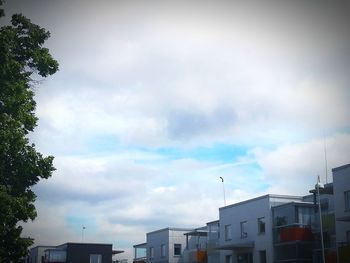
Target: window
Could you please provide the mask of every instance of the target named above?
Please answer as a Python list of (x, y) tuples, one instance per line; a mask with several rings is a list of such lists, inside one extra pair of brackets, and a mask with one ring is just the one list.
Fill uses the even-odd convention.
[(154, 256), (154, 249), (155, 248), (151, 247), (149, 249), (149, 258), (153, 258)]
[(90, 263), (102, 263), (102, 255), (100, 254), (90, 254)]
[(267, 262), (266, 257), (266, 250), (261, 250), (260, 252), (259, 250), (260, 263), (266, 263)]
[(161, 247), (161, 257), (165, 257), (166, 256), (165, 245), (166, 244), (162, 244)]
[(232, 255), (226, 255), (225, 258), (225, 263), (232, 263)]
[(345, 210), (350, 210), (350, 191), (346, 191), (344, 192), (345, 204)]
[(240, 223), (241, 231), (241, 238), (246, 238), (248, 236), (247, 231), (247, 221), (244, 221)]
[(181, 244), (174, 244), (174, 255), (176, 256), (180, 256), (181, 254)]
[(225, 225), (225, 240), (231, 240), (232, 238), (232, 230), (231, 225)]
[(265, 218), (263, 217), (259, 218), (258, 219), (258, 233), (261, 234), (265, 233)]
[(347, 243), (350, 243), (350, 231), (347, 231), (346, 233), (346, 237)]

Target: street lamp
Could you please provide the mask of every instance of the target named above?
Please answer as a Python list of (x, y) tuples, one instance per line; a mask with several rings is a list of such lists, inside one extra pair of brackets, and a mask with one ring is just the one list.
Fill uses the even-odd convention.
[(320, 182), (320, 177), (318, 176), (317, 180), (317, 184), (315, 186), (316, 192), (317, 190), (318, 202), (318, 209), (320, 225), (321, 243), (322, 258), (322, 262), (325, 263), (324, 247), (323, 232), (323, 228), (322, 219), (321, 210), (320, 193), (320, 188), (324, 188), (324, 187)]
[(220, 178), (222, 182), (223, 187), (224, 201), (224, 206), (226, 206), (226, 202), (225, 193), (224, 181), (223, 177), (220, 176)]
[(82, 226), (82, 242), (84, 242), (84, 230), (87, 228), (84, 226)]

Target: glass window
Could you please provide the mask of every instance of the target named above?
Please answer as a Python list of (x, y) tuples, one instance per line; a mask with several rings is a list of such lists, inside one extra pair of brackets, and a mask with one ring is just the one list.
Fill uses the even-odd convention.
[(266, 263), (267, 262), (266, 259), (266, 250), (261, 250), (260, 252), (259, 250), (260, 263)]
[(241, 231), (241, 238), (246, 238), (248, 236), (247, 229), (247, 221), (244, 221), (240, 223)]
[(273, 209), (274, 213), (274, 226), (282, 226), (291, 224), (295, 223), (296, 218), (295, 213), (295, 206), (293, 205), (285, 205), (287, 206), (277, 207)]
[(303, 224), (301, 225), (306, 225), (310, 226), (313, 222), (314, 221), (313, 218), (314, 218), (313, 207), (298, 206), (296, 211), (297, 215), (297, 218), (296, 223)]
[(232, 232), (231, 225), (225, 225), (225, 240), (231, 240), (232, 238)]
[(344, 192), (345, 204), (345, 210), (350, 210), (350, 191), (346, 191)]
[(165, 257), (166, 256), (165, 245), (166, 244), (162, 244), (161, 247), (161, 257)]
[(152, 258), (154, 257), (154, 249), (155, 248), (151, 247), (149, 249), (149, 257)]
[(259, 218), (258, 219), (258, 233), (261, 234), (265, 233), (265, 218), (263, 217)]
[(101, 263), (102, 261), (102, 255), (100, 254), (90, 254), (90, 263)]
[(176, 256), (180, 256), (181, 254), (181, 244), (174, 244), (174, 255)]
[(219, 223), (213, 223), (209, 225), (209, 229), (208, 238), (210, 240), (215, 240), (219, 239), (219, 232), (220, 234), (219, 227)]

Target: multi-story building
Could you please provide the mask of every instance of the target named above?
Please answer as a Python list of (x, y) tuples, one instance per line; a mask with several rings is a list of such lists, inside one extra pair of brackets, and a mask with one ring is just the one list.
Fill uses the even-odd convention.
[(326, 263), (350, 263), (350, 164), (333, 169), (333, 182), (311, 190), (309, 195), (302, 196), (267, 195), (219, 208), (219, 220), (207, 223), (205, 227), (194, 229), (179, 229), (175, 230), (170, 228), (158, 230), (147, 234), (147, 242), (133, 247), (147, 249), (144, 254), (144, 262), (159, 263), (171, 262), (182, 263), (263, 263), (267, 262), (314, 263), (323, 262), (323, 257)]
[(144, 246), (146, 249), (146, 254), (147, 262), (152, 263), (177, 263), (184, 262), (183, 257), (183, 253), (187, 245), (185, 233), (192, 231), (192, 229), (182, 228), (170, 228), (170, 227), (147, 233), (146, 236), (147, 241)]
[(272, 208), (273, 220), (273, 246), (274, 251), (273, 258), (274, 262), (312, 262), (313, 247), (314, 234), (313, 236), (312, 228), (315, 224), (314, 209), (314, 204), (310, 202), (297, 201), (299, 202), (291, 202), (277, 206)]
[(216, 221), (208, 222), (207, 225), (208, 236), (207, 237), (207, 256), (208, 262), (213, 263), (220, 263), (220, 251), (216, 249), (219, 246), (220, 242), (220, 222), (221, 221), (217, 220)]
[(273, 248), (273, 237), (272, 233), (273, 221), (271, 208), (275, 206), (295, 201), (298, 202), (302, 200), (302, 197), (294, 196), (270, 195), (265, 195), (260, 197), (223, 207), (219, 209), (220, 219), (220, 243), (217, 249), (221, 250), (220, 257), (220, 262), (231, 263), (273, 262), (274, 255)]
[[(218, 252), (213, 248), (217, 245), (219, 230), (218, 225), (218, 221), (207, 223), (207, 226), (193, 229), (181, 228), (166, 228), (150, 232), (146, 234), (147, 242), (145, 243), (134, 245), (134, 263), (143, 263), (147, 262), (162, 263), (204, 263), (208, 262), (208, 251), (210, 257), (214, 258)], [(208, 237), (211, 239), (212, 249), (208, 249)], [(210, 230), (208, 236), (208, 228)]]
[(335, 213), (336, 235), (336, 240), (338, 248), (338, 253), (339, 263), (350, 263), (350, 164), (342, 166), (332, 169), (333, 175), (334, 206)]

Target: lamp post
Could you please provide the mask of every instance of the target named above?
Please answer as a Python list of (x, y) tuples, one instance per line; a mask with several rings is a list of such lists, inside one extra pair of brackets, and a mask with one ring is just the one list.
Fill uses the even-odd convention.
[(224, 201), (224, 206), (226, 206), (226, 201), (225, 192), (224, 181), (223, 177), (220, 176), (220, 178), (222, 182), (223, 189)]
[(317, 180), (317, 184), (315, 186), (317, 192), (318, 198), (318, 209), (320, 225), (321, 244), (322, 258), (322, 262), (325, 263), (324, 247), (323, 232), (323, 227), (321, 211), (320, 194), (320, 188), (323, 188), (323, 186), (320, 182), (320, 177), (318, 176)]
[(84, 242), (84, 230), (87, 228), (84, 226), (82, 226), (82, 242)]

